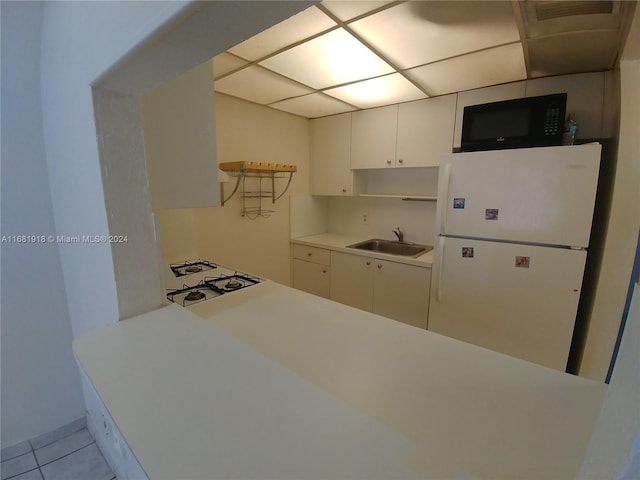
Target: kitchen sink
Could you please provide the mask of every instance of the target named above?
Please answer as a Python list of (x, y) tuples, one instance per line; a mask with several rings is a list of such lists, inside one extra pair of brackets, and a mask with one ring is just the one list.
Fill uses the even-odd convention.
[(379, 253), (395, 255), (415, 258), (432, 250), (432, 246), (423, 245), (412, 243), (403, 242), (379, 239), (372, 239), (346, 246), (347, 248), (351, 248)]

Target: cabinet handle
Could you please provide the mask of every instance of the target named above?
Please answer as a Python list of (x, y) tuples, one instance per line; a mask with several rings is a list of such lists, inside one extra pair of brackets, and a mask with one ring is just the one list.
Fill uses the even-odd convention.
[(398, 162), (401, 164), (403, 164), (403, 159), (399, 159)]
[(378, 264), (377, 267), (378, 269), (382, 269), (382, 265), (380, 264)]
[(343, 193), (346, 193), (347, 191), (346, 187), (345, 189), (344, 187), (342, 190)]
[(387, 164), (390, 165), (392, 164), (390, 163), (392, 163), (390, 159), (388, 161), (387, 159)]
[(312, 255), (311, 251), (310, 253), (309, 251), (307, 255), (309, 256), (307, 257), (309, 257), (313, 256)]
[(366, 265), (369, 266), (371, 265), (371, 262), (370, 261), (366, 261)]
[(322, 271), (323, 275), (325, 273), (327, 273), (327, 271), (328, 270), (324, 269)]

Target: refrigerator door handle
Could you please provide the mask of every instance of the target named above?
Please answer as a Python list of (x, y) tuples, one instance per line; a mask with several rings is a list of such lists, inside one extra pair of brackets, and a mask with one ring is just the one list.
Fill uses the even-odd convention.
[(446, 234), (447, 220), (449, 205), (448, 206), (449, 198), (448, 200), (449, 194), (451, 167), (451, 163), (444, 164), (443, 180), (443, 184), (444, 190), (438, 197), (445, 203), (440, 206), (441, 217), (440, 220), (440, 232), (442, 235)]
[(438, 246), (438, 260), (436, 274), (436, 298), (439, 303), (441, 300), (442, 286), (442, 278), (443, 258), (446, 236), (440, 236)]

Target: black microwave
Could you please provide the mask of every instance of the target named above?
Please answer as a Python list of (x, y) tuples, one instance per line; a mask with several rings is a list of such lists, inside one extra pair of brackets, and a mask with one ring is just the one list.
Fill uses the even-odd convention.
[(472, 151), (545, 146), (562, 145), (567, 93), (561, 93), (543, 96), (529, 97), (464, 107), (461, 146), (461, 151)]

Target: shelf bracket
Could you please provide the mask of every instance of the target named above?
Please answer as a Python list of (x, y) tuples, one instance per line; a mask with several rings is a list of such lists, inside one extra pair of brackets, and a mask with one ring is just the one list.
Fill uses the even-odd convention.
[[(237, 191), (239, 187), (242, 176), (238, 174), (236, 181), (233, 191), (232, 191), (225, 199), (223, 194), (223, 197), (222, 202), (222, 206), (223, 206), (234, 196)], [(223, 185), (221, 185), (222, 190), (223, 189)]]
[[(247, 209), (244, 205), (244, 198), (250, 197), (259, 198), (270, 196), (273, 204), (286, 193), (292, 181), (293, 175), (297, 170), (296, 165), (266, 164), (252, 162), (240, 161), (222, 163), (218, 166), (222, 170), (237, 178), (232, 192), (225, 199), (224, 192), (221, 195), (223, 207), (238, 191), (242, 180), (243, 210), (242, 215), (248, 214)], [(244, 180), (247, 178), (258, 178), (261, 180), (267, 178), (271, 178), (271, 191), (264, 191), (260, 188), (257, 193), (247, 194)], [(284, 178), (288, 172), (288, 180), (281, 193), (276, 196), (276, 184), (275, 179), (280, 177)], [(257, 208), (258, 212), (263, 212), (260, 204)], [(260, 213), (259, 216), (265, 216)]]

